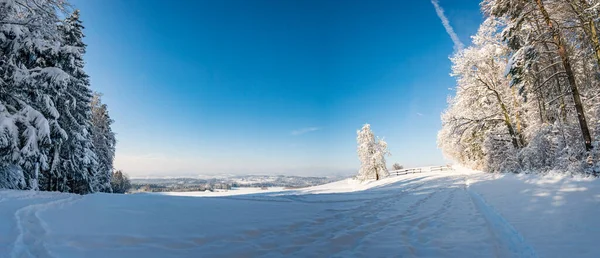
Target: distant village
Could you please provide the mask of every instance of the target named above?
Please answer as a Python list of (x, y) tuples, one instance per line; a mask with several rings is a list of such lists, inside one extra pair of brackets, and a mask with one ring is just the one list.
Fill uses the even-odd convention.
[(258, 187), (266, 190), (270, 187), (282, 187), (290, 189), (301, 188), (324, 184), (336, 181), (342, 179), (342, 176), (328, 177), (319, 177), (279, 176), (257, 176), (250, 175), (246, 176), (233, 176), (225, 178), (198, 179), (196, 178), (152, 178), (144, 179), (138, 178), (131, 179), (131, 187), (129, 192), (179, 192), (204, 191), (229, 190), (233, 188), (248, 187)]

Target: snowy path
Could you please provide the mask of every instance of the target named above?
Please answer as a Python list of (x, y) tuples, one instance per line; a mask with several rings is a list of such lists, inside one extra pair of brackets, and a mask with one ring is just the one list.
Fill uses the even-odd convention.
[(12, 218), (12, 223), (2, 223), (0, 226), (0, 257), (50, 257), (43, 243), (45, 236), (45, 230), (42, 221), (38, 218), (38, 213), (43, 210), (67, 201), (75, 200), (79, 196), (57, 193), (46, 193), (26, 191), (7, 191), (5, 192), (0, 192), (0, 218), (7, 219)]
[[(37, 193), (21, 191), (0, 191), (0, 218), (4, 222), (0, 226), (0, 257), (200, 257), (209, 255), (219, 257), (307, 257), (527, 257), (560, 257), (578, 251), (576, 257), (594, 257), (600, 250), (594, 246), (562, 246), (562, 252), (550, 253), (551, 248), (535, 231), (557, 221), (536, 222), (536, 213), (529, 220), (519, 215), (526, 206), (512, 206), (501, 201), (510, 198), (508, 194), (499, 199), (497, 195), (507, 188), (505, 180), (514, 186), (524, 182), (518, 179), (498, 178), (480, 173), (458, 172), (441, 172), (407, 175), (383, 180), (370, 185), (370, 190), (340, 193), (324, 193), (339, 191), (343, 192), (353, 187), (343, 182), (302, 190), (210, 198), (154, 195), (150, 194), (122, 195), (99, 194), (82, 196), (54, 193)], [(512, 193), (513, 204), (523, 197)], [(572, 237), (574, 233), (563, 228), (565, 236)], [(596, 240), (600, 233), (596, 231), (589, 237)], [(560, 221), (565, 218), (559, 216), (552, 219)]]

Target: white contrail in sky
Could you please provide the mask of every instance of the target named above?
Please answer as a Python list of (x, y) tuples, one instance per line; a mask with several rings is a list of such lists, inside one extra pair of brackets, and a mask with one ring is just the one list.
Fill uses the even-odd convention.
[(312, 132), (320, 130), (322, 128), (316, 127), (309, 127), (307, 128), (303, 128), (296, 130), (292, 131), (291, 134), (295, 136), (301, 135)]
[(440, 6), (438, 0), (431, 0), (431, 2), (434, 6), (437, 14), (439, 18), (440, 18), (445, 29), (451, 38), (454, 44), (454, 47), (455, 51), (459, 51), (463, 49), (464, 45), (459, 38), (450, 24), (446, 16), (445, 16), (443, 8)]

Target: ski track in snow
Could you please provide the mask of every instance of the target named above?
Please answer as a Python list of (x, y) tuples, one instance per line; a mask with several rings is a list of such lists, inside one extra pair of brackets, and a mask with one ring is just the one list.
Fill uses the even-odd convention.
[[(93, 202), (114, 197), (110, 195), (92, 195), (84, 201), (76, 202), (85, 197), (72, 195), (60, 195), (45, 197), (35, 192), (12, 192), (7, 196), (0, 192), (0, 202), (19, 200), (36, 199), (36, 203), (22, 206), (14, 212), (16, 233), (10, 257), (132, 257), (141, 253), (147, 257), (192, 256), (196, 254), (209, 254), (221, 257), (268, 257), (291, 256), (339, 257), (358, 256), (381, 257), (397, 256), (418, 257), (470, 257), (474, 256), (497, 257), (537, 257), (536, 253), (519, 232), (476, 192), (469, 189), (467, 175), (441, 174), (407, 176), (389, 184), (379, 186), (363, 191), (340, 194), (304, 194), (294, 191), (210, 198), (188, 197), (174, 197), (142, 195), (122, 196), (130, 201), (104, 208)], [(211, 226), (217, 229), (193, 234), (172, 235), (171, 231), (153, 232), (150, 235), (117, 227), (100, 234), (83, 230), (78, 235), (55, 224), (58, 218), (75, 211), (91, 214), (95, 211), (86, 211), (85, 207), (95, 207), (101, 211), (107, 209), (111, 215), (144, 214), (157, 212), (144, 207), (158, 206), (172, 202), (184, 202), (184, 207), (205, 202), (212, 205), (216, 203), (225, 207), (258, 207), (254, 209), (275, 209), (266, 213), (272, 218), (280, 220), (273, 223), (253, 225), (254, 217), (229, 217), (228, 213), (222, 214), (221, 223), (230, 227), (219, 233), (219, 226)], [(278, 219), (277, 211), (291, 208), (308, 213), (290, 217), (289, 213), (283, 214), (291, 219)], [(133, 198), (141, 198), (148, 203), (129, 205)], [(209, 227), (211, 222), (191, 221)], [(191, 207), (190, 212), (204, 205)], [(122, 213), (114, 213), (115, 209)]]
[(46, 234), (44, 223), (38, 216), (39, 212), (51, 208), (59, 208), (61, 205), (79, 200), (82, 197), (72, 196), (44, 203), (29, 205), (19, 209), (15, 213), (15, 218), (18, 231), (18, 234), (13, 244), (12, 257), (54, 257), (46, 250), (44, 241)]
[(534, 250), (524, 239), (519, 232), (502, 217), (499, 213), (495, 211), (493, 207), (487, 204), (485, 200), (478, 194), (471, 190), (467, 190), (478, 209), (485, 217), (490, 231), (493, 233), (497, 242), (507, 249), (499, 249), (500, 252), (505, 251), (509, 251), (504, 253), (500, 253), (500, 256), (505, 257), (538, 257)]

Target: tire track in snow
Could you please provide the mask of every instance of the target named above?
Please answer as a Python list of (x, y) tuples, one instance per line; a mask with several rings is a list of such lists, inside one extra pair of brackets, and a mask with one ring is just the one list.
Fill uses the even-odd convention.
[(490, 232), (494, 237), (500, 247), (504, 247), (505, 249), (500, 248), (498, 251), (500, 256), (505, 257), (538, 257), (533, 247), (528, 244), (520, 233), (494, 209), (491, 205), (487, 204), (483, 197), (482, 197), (467, 186), (465, 186), (465, 190), (468, 192), (471, 199), (477, 209), (483, 216)]
[[(416, 190), (424, 185), (424, 183), (419, 184), (403, 190), (399, 193), (391, 194), (378, 198), (366, 198), (360, 201), (364, 202), (362, 205), (346, 210), (342, 212), (338, 212), (331, 216), (324, 217), (318, 219), (323, 220), (327, 220), (336, 219), (340, 217), (344, 217), (349, 214), (352, 217), (362, 217), (363, 214), (357, 214), (357, 211), (369, 212), (372, 213), (378, 211), (372, 209), (374, 205), (385, 207), (399, 200), (403, 197), (407, 195), (412, 191)], [(312, 202), (315, 203), (320, 203), (322, 202)], [(321, 222), (317, 224), (322, 224)], [(343, 201), (339, 203), (343, 203)], [(323, 202), (324, 203), (328, 202)]]
[[(295, 195), (283, 195), (279, 197), (295, 202), (306, 203), (314, 203), (318, 204), (329, 203), (342, 203), (359, 202), (370, 201), (374, 199), (372, 198), (363, 198), (351, 199), (331, 200), (315, 200), (317, 201), (309, 200), (305, 200), (305, 196), (301, 195), (293, 194)], [(391, 197), (392, 196), (387, 196), (383, 198)]]
[(15, 218), (18, 232), (19, 232), (13, 244), (12, 257), (52, 257), (51, 255), (45, 247), (44, 239), (46, 236), (46, 230), (42, 220), (39, 217), (39, 212), (66, 204), (74, 202), (82, 198), (81, 196), (73, 196), (45, 203), (29, 205), (19, 209), (15, 213)]
[[(455, 195), (459, 188), (453, 188), (447, 196), (442, 203), (440, 207), (433, 212), (429, 214), (424, 214), (420, 216), (408, 220), (408, 225), (410, 225), (413, 230), (409, 230), (413, 233), (415, 232), (414, 228), (418, 228), (420, 230), (426, 227), (426, 223), (439, 219), (441, 215), (442, 215), (450, 209), (451, 204), (454, 199)], [(414, 216), (422, 213), (414, 211), (408, 216)], [(412, 236), (411, 239), (415, 239)]]
[[(309, 221), (302, 221), (264, 231), (258, 234), (245, 234), (233, 236), (226, 236), (219, 238), (206, 239), (203, 244), (222, 245), (239, 241), (259, 243), (255, 248), (262, 252), (272, 252), (278, 242), (285, 241), (293, 243), (292, 247), (279, 250), (280, 255), (297, 254), (303, 250), (315, 247), (320, 251), (329, 247), (323, 245), (331, 241), (339, 246), (346, 246), (345, 242), (350, 241), (354, 238), (366, 235), (359, 232), (350, 236), (342, 234), (350, 229), (354, 229), (367, 224), (373, 224), (380, 220), (376, 216), (379, 210), (388, 207), (413, 191), (422, 187), (425, 183), (418, 182), (418, 180), (408, 180), (400, 183), (406, 188), (392, 189), (382, 192), (373, 193), (373, 198), (355, 198), (342, 200), (338, 202), (305, 200), (300, 196), (277, 196), (291, 202), (309, 205), (325, 205), (337, 203), (350, 203), (355, 202), (360, 205), (341, 210), (333, 207), (323, 210), (332, 213), (326, 216), (316, 217)], [(329, 250), (322, 255), (332, 254), (343, 250)]]
[[(409, 225), (402, 230), (401, 237), (403, 244), (408, 244), (408, 249), (412, 255), (417, 257), (424, 254), (418, 252), (423, 247), (428, 247), (434, 245), (446, 245), (449, 243), (442, 239), (431, 238), (436, 235), (437, 230), (441, 228), (443, 233), (448, 227), (448, 221), (452, 216), (456, 216), (456, 209), (468, 209), (461, 205), (461, 196), (466, 201), (471, 204), (470, 198), (468, 194), (462, 186), (452, 186), (440, 191), (442, 193), (448, 193), (445, 198), (441, 203), (439, 207), (431, 212), (418, 212), (422, 215), (409, 220), (404, 224)], [(483, 227), (486, 220), (479, 213), (474, 205), (470, 208), (476, 213), (469, 213), (462, 217), (470, 221), (481, 220)], [(491, 257), (505, 257), (497, 254), (497, 248), (491, 248), (494, 252), (487, 254)], [(437, 252), (441, 251), (441, 253), (437, 253), (432, 257), (439, 256), (445, 256), (444, 252), (440, 250), (436, 250)], [(395, 226), (400, 223), (396, 223), (389, 226)], [(432, 241), (438, 241), (433, 244)], [(494, 242), (493, 246), (496, 246)]]
[[(418, 210), (435, 197), (439, 195), (443, 191), (438, 188), (428, 194), (423, 198), (419, 199), (408, 207), (405, 211), (397, 215), (382, 219), (372, 224), (360, 226), (369, 230), (369, 234), (377, 234), (385, 230), (395, 227), (400, 227), (403, 229), (401, 239), (403, 244), (408, 245), (409, 250), (414, 250), (415, 242), (414, 233), (418, 231), (414, 228), (417, 228), (425, 222), (435, 219), (448, 210), (451, 203), (454, 197), (454, 191), (444, 200), (443, 205), (432, 213), (424, 214)], [(415, 217), (415, 216), (420, 215), (422, 216)]]
[[(425, 222), (430, 219), (437, 218), (450, 209), (451, 204), (454, 199), (455, 194), (458, 188), (452, 187), (441, 189), (438, 187), (431, 192), (427, 194), (425, 198), (421, 199), (409, 206), (405, 213), (401, 214), (401, 217), (409, 218), (408, 222), (412, 224), (416, 224)], [(446, 198), (442, 203), (441, 206), (432, 213), (426, 214), (415, 218), (416, 215), (423, 214), (422, 212), (416, 212), (420, 207), (435, 196), (440, 194), (440, 192), (443, 192), (447, 189), (452, 189)], [(404, 220), (399, 220), (392, 223), (393, 225), (407, 222)]]
[[(453, 207), (453, 203), (456, 198), (456, 194), (463, 188), (456, 186), (456, 179), (452, 179), (441, 185), (430, 188), (435, 191), (429, 193), (426, 197), (416, 201), (402, 214), (382, 220), (373, 226), (368, 224), (366, 227), (375, 228), (375, 231), (370, 231), (368, 235), (375, 235), (387, 230), (394, 228), (399, 228), (401, 232), (400, 238), (396, 238), (398, 242), (397, 247), (406, 248), (409, 253), (416, 256), (416, 252), (424, 243), (420, 241), (428, 241), (432, 238), (426, 238), (418, 237), (421, 233), (429, 228), (436, 228), (441, 225), (435, 221), (444, 221), (443, 215), (448, 213)], [(432, 199), (437, 200), (442, 193), (448, 193), (443, 200), (430, 209), (420, 210), (427, 203)], [(366, 241), (370, 240), (365, 240), (358, 243), (359, 245), (352, 249), (354, 251)], [(393, 238), (388, 238), (388, 240), (393, 241)]]
[(288, 203), (293, 201), (291, 200), (283, 199), (283, 200), (278, 198), (267, 196), (259, 196), (239, 197), (233, 197), (225, 196), (223, 197), (209, 197), (212, 198), (219, 198), (227, 200), (247, 201), (266, 202), (284, 203), (286, 202)]
[[(347, 233), (354, 234), (364, 233), (357, 243), (353, 247), (353, 249), (357, 247), (367, 235), (376, 234), (391, 227), (401, 225), (406, 225), (406, 219), (418, 214), (417, 210), (428, 202), (433, 198), (440, 193), (439, 189), (434, 189), (424, 197), (418, 199), (404, 210), (404, 211), (398, 214), (384, 218), (379, 218), (374, 216), (375, 221), (371, 223), (361, 223), (350, 229)], [(395, 206), (399, 202), (403, 200), (397, 198), (394, 202), (388, 203), (383, 203), (377, 207), (373, 207), (370, 213), (380, 214), (384, 212), (386, 207)]]
[[(435, 195), (437, 191), (431, 192), (426, 196), (417, 200), (413, 203), (402, 213), (384, 218), (377, 217), (387, 208), (393, 207), (412, 191), (420, 188), (426, 183), (423, 183), (405, 190), (399, 194), (391, 195), (384, 199), (378, 198), (368, 202), (359, 207), (343, 213), (339, 213), (315, 226), (310, 226), (322, 229), (317, 231), (310, 230), (308, 236), (302, 235), (295, 237), (306, 240), (307, 238), (311, 241), (302, 241), (304, 246), (296, 249), (292, 253), (301, 253), (305, 251), (313, 252), (314, 245), (306, 245), (311, 243), (315, 243), (319, 244), (318, 249), (321, 252), (323, 247), (328, 251), (322, 254), (330, 256), (335, 255), (353, 248), (366, 236), (382, 230), (394, 222), (400, 221), (405, 217), (413, 210), (423, 205)], [(335, 225), (334, 227), (321, 228), (320, 224)]]

